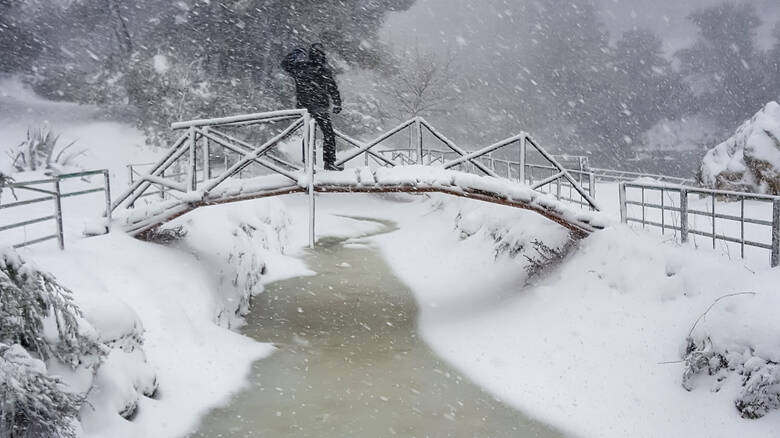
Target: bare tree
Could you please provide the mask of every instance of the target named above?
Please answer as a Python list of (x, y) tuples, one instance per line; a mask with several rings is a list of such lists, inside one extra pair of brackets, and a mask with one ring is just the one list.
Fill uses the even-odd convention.
[(407, 52), (400, 61), (397, 73), (390, 77), (384, 91), (388, 104), (386, 110), (391, 118), (403, 120), (419, 116), (425, 117), (445, 113), (458, 101), (460, 92), (457, 86), (457, 76), (454, 66), (454, 57), (451, 53), (441, 57), (417, 49), (413, 52)]

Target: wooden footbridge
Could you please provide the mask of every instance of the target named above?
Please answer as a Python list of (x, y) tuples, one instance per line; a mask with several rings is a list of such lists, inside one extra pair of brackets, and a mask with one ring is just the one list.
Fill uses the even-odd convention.
[[(130, 234), (139, 236), (198, 207), (296, 193), (308, 194), (310, 214), (309, 225), (310, 246), (315, 244), (315, 202), (317, 193), (384, 193), (388, 192), (427, 193), (437, 192), (530, 210), (542, 215), (571, 230), (575, 236), (581, 237), (605, 226), (596, 203), (591, 196), (554, 157), (539, 146), (526, 132), (475, 151), (466, 151), (441, 134), (422, 118), (414, 118), (366, 143), (337, 131), (337, 137), (350, 148), (336, 162), (347, 167), (342, 172), (325, 171), (317, 167), (321, 153), (315, 146), (317, 138), (316, 125), (305, 110), (287, 110), (221, 118), (174, 123), (172, 129), (185, 131), (158, 162), (151, 165), (112, 203), (113, 217)], [(564, 185), (578, 197), (577, 205), (563, 202), (542, 190), (554, 184)], [(550, 174), (537, 180), (527, 175), (531, 155), (545, 163)], [(399, 139), (408, 147), (396, 147)]]

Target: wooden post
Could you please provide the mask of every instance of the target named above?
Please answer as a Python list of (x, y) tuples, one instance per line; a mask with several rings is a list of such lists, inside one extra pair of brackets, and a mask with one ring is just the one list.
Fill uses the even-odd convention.
[(188, 157), (187, 182), (188, 191), (193, 191), (197, 190), (197, 182), (196, 167), (197, 163), (196, 156), (196, 132), (194, 127), (190, 127), (188, 134)]
[[(203, 171), (203, 182), (208, 181), (211, 177), (210, 154), (210, 141), (208, 137), (204, 135), (204, 140), (202, 149)], [(210, 128), (206, 127), (202, 127), (205, 134), (208, 134)]]
[(776, 199), (773, 201), (772, 238), (772, 245), (771, 266), (774, 267), (780, 266), (780, 199)]
[(304, 137), (306, 140), (307, 164), (306, 168), (309, 180), (308, 183), (309, 209), (309, 247), (313, 249), (315, 247), (316, 239), (315, 221), (316, 217), (315, 190), (314, 177), (315, 179), (314, 162), (314, 143), (316, 132), (316, 128), (308, 113), (304, 117)]
[[(129, 185), (132, 186), (134, 183), (134, 166), (130, 163), (128, 166), (127, 164)], [(134, 208), (134, 203), (130, 203), (127, 207), (130, 208)]]
[(620, 182), (618, 188), (619, 186), (619, 195), (620, 211), (620, 215), (621, 223), (626, 224), (628, 223), (627, 211), (626, 196), (626, 189), (625, 182)]
[(680, 214), (681, 242), (686, 243), (688, 240), (688, 233), (689, 230), (688, 225), (688, 191), (685, 189), (680, 189)]
[(418, 144), (417, 143), (418, 157), (417, 163), (421, 165), (424, 164), (424, 151), (422, 125), (419, 117), (417, 117), (413, 126), (414, 126)]
[(526, 179), (526, 164), (527, 142), (527, 137), (523, 137), (522, 141), (520, 143), (520, 152), (519, 150), (520, 158), (520, 165), (518, 178), (520, 183), (527, 184)]
[(104, 187), (104, 191), (106, 208), (105, 214), (107, 222), (107, 231), (111, 232), (110, 231), (111, 227), (112, 215), (111, 200), (110, 179), (108, 170), (103, 170)]
[(591, 171), (588, 176), (589, 176), (589, 193), (591, 197), (595, 199), (596, 195), (596, 179), (595, 174)]

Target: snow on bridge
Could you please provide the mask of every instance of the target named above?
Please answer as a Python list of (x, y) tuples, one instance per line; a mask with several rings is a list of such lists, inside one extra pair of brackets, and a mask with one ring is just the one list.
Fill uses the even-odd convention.
[[(316, 159), (316, 125), (305, 110), (289, 110), (177, 123), (172, 128), (187, 130), (157, 163), (131, 185), (112, 205), (114, 219), (131, 235), (141, 235), (198, 207), (294, 193), (308, 193), (310, 208), (310, 244), (314, 245), (315, 193), (374, 193), (391, 192), (424, 193), (437, 192), (530, 210), (542, 215), (571, 230), (575, 236), (581, 237), (604, 227), (608, 221), (598, 212), (597, 204), (575, 179), (549, 154), (524, 133), (472, 152), (461, 149), (421, 118), (412, 119), (366, 144), (337, 131), (337, 136), (353, 149), (343, 155), (336, 163), (352, 166), (342, 171), (325, 171), (312, 164), (323, 162)], [(530, 149), (549, 164), (550, 175), (537, 182), (529, 181), (525, 174)], [(563, 181), (581, 198), (577, 205), (565, 203), (539, 189)], [(520, 156), (515, 170), (507, 164), (505, 175), (500, 175), (496, 168), (494, 154), (497, 150), (506, 155)], [(388, 148), (390, 140), (408, 132), (409, 149)], [(289, 125), (267, 141), (259, 142), (257, 138), (270, 136), (269, 132), (277, 123), (290, 121)], [(290, 144), (301, 144), (300, 151), (290, 152)], [(285, 140), (296, 134), (300, 142), (291, 143)], [(363, 163), (353, 166), (352, 161), (362, 156)], [(295, 153), (302, 153), (300, 161), (290, 157)]]

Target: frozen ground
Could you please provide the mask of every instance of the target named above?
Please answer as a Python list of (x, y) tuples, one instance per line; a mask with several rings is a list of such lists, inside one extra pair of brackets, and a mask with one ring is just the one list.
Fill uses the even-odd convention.
[[(498, 397), (538, 419), (577, 436), (777, 436), (780, 432), (780, 414), (775, 410), (759, 420), (742, 420), (734, 406), (742, 378), (736, 371), (694, 377), (690, 393), (681, 386), (684, 364), (680, 363), (689, 333), (696, 342), (710, 339), (715, 349), (775, 363), (780, 362), (780, 327), (772, 311), (779, 308), (780, 270), (750, 267), (710, 250), (683, 248), (652, 235), (618, 225), (586, 239), (558, 266), (529, 279), (525, 255), (536, 256), (532, 243), (536, 239), (556, 248), (566, 242), (565, 230), (531, 213), (461, 201), (402, 196), (322, 195), (318, 202), (318, 235), (356, 236), (373, 231), (367, 223), (342, 216), (364, 216), (397, 221), (400, 231), (373, 239), (398, 275), (414, 292), (419, 304), (422, 336), (438, 354)], [(138, 416), (130, 423), (101, 406), (94, 413), (85, 412), (85, 436), (180, 436), (190, 431), (202, 413), (223, 402), (243, 385), (251, 362), (272, 352), (271, 346), (254, 342), (226, 329), (241, 320), (233, 314), (241, 310), (246, 291), (258, 292), (265, 281), (310, 273), (295, 257), (306, 241), (305, 198), (292, 196), (276, 201), (249, 202), (205, 209), (178, 219), (192, 233), (182, 247), (164, 247), (140, 242), (118, 233), (85, 240), (78, 235), (86, 205), (66, 209), (68, 249), (61, 253), (46, 245), (23, 251), (73, 289), (77, 300), (96, 327), (111, 328), (111, 322), (102, 321), (111, 311), (135, 314), (144, 326), (144, 349), (149, 363), (157, 372), (160, 388), (157, 399), (141, 398)], [(140, 133), (121, 124), (93, 122), (93, 109), (50, 103), (6, 93), (4, 102), (22, 102), (18, 108), (32, 107), (25, 118), (17, 110), (0, 113), (0, 146), (7, 147), (23, 137), (26, 123), (43, 118), (89, 147), (84, 167), (109, 167), (116, 187), (124, 186), (124, 165), (156, 155), (140, 146)], [(617, 215), (616, 185), (600, 185), (598, 196), (607, 213)], [(251, 254), (258, 258), (233, 264), (226, 261), (248, 247), (263, 249)], [(225, 277), (241, 273), (241, 290), (226, 289)], [(233, 232), (246, 222), (263, 232), (244, 236)], [(695, 321), (721, 296), (737, 292), (755, 292), (720, 300), (699, 323)], [(115, 400), (123, 389), (107, 387), (108, 399)], [(250, 275), (263, 265), (267, 274), (258, 279)], [(735, 361), (735, 371), (743, 370), (746, 364)]]

